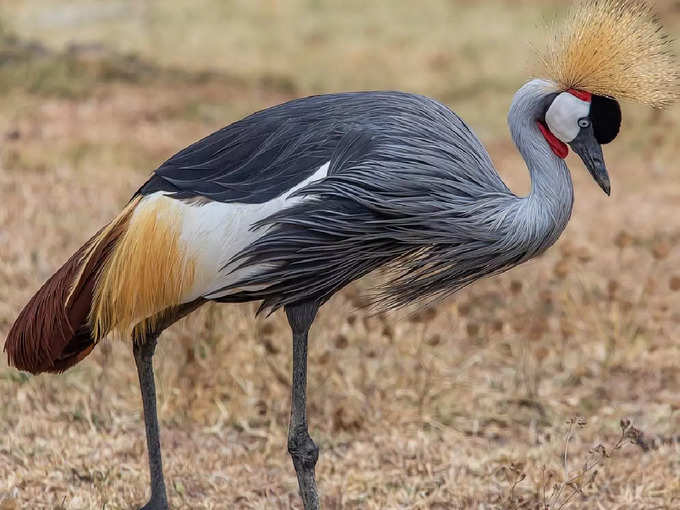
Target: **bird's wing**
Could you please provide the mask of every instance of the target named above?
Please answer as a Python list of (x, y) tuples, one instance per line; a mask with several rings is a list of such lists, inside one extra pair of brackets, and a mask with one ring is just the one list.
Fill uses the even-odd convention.
[[(352, 145), (347, 143), (356, 132), (370, 133), (372, 138), (382, 144), (393, 146), (395, 155), (401, 150), (408, 151), (411, 145), (421, 143), (436, 148), (439, 138), (446, 138), (450, 147), (454, 147), (450, 163), (445, 169), (451, 177), (496, 180), (495, 172), (487, 172), (492, 166), (484, 147), (465, 124), (447, 108), (431, 99), (416, 95), (397, 92), (359, 92), (313, 96), (292, 101), (257, 112), (196, 142), (173, 156), (159, 167), (137, 193), (145, 196), (160, 191), (175, 198), (184, 199), (199, 197), (215, 202), (252, 204), (263, 203), (281, 195), (311, 176), (324, 164), (332, 160), (346, 161), (342, 154)], [(415, 160), (404, 154), (404, 164), (412, 164)], [(330, 174), (342, 169), (337, 164), (331, 165)]]
[(201, 197), (210, 201), (226, 203), (256, 204), (267, 202), (281, 195), (312, 175), (335, 154), (347, 132), (358, 122), (357, 108), (367, 100), (359, 94), (335, 94), (304, 98), (266, 109), (234, 123), (200, 140), (173, 156), (159, 167), (138, 193), (146, 195), (159, 191), (179, 199)]

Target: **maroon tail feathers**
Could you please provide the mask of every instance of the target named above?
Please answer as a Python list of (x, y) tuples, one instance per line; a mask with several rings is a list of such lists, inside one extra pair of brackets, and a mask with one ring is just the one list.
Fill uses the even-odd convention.
[(94, 348), (96, 341), (91, 335), (88, 318), (97, 277), (118, 239), (125, 230), (129, 214), (125, 214), (100, 231), (83, 246), (49, 279), (31, 299), (21, 312), (9, 332), (4, 348), (10, 365), (35, 374), (43, 372), (63, 372), (85, 358)]

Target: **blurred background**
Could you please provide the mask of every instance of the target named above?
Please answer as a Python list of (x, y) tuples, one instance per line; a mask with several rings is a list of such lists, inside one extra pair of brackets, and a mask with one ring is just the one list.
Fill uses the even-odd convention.
[[(625, 104), (622, 134), (604, 150), (614, 189), (610, 199), (599, 190), (576, 157), (568, 157), (577, 190), (573, 219), (559, 242), (542, 257), (501, 276), (481, 282), (434, 308), (379, 316), (367, 314), (362, 291), (370, 286), (370, 278), (345, 290), (324, 307), (312, 331), (308, 390), (310, 433), (322, 449), (317, 473), (325, 509), (417, 508), (673, 508), (680, 505), (680, 465), (678, 461), (680, 326), (680, 108), (660, 112)], [(397, 89), (427, 94), (444, 102), (466, 120), (485, 143), (501, 175), (519, 195), (529, 191), (529, 176), (508, 135), (505, 118), (514, 91), (534, 75), (534, 51), (545, 39), (544, 22), (562, 16), (570, 1), (373, 0), (239, 0), (91, 1), (7, 0), (0, 2), (0, 338), (4, 338), (18, 312), (33, 293), (88, 237), (115, 215), (155, 167), (184, 146), (253, 111), (303, 95), (347, 90)], [(156, 361), (165, 468), (172, 508), (300, 508), (294, 471), (286, 450), (291, 359), (290, 334), (283, 315), (255, 319), (256, 304), (208, 306), (163, 336)], [(62, 376), (26, 377), (0, 361), (0, 509), (130, 509), (146, 501), (148, 478), (140, 399), (129, 342), (113, 340), (101, 344), (88, 359)], [(680, 1), (656, 0), (653, 4), (671, 35), (680, 35)], [(621, 419), (630, 419), (636, 428), (620, 428)]]

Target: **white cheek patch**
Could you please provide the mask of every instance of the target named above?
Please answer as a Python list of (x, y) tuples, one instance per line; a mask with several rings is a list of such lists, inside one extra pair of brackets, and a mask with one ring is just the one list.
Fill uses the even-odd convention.
[(558, 95), (548, 109), (545, 117), (546, 123), (551, 132), (560, 140), (565, 143), (569, 143), (575, 139), (580, 130), (578, 120), (589, 115), (591, 103), (578, 98), (570, 93), (565, 92)]

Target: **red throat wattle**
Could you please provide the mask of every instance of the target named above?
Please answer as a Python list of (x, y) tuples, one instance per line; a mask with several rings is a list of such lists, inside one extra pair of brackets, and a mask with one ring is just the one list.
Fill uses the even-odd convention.
[(564, 160), (567, 156), (569, 151), (567, 145), (556, 137), (542, 122), (538, 121), (537, 124), (541, 132), (548, 143), (551, 149), (555, 155)]

